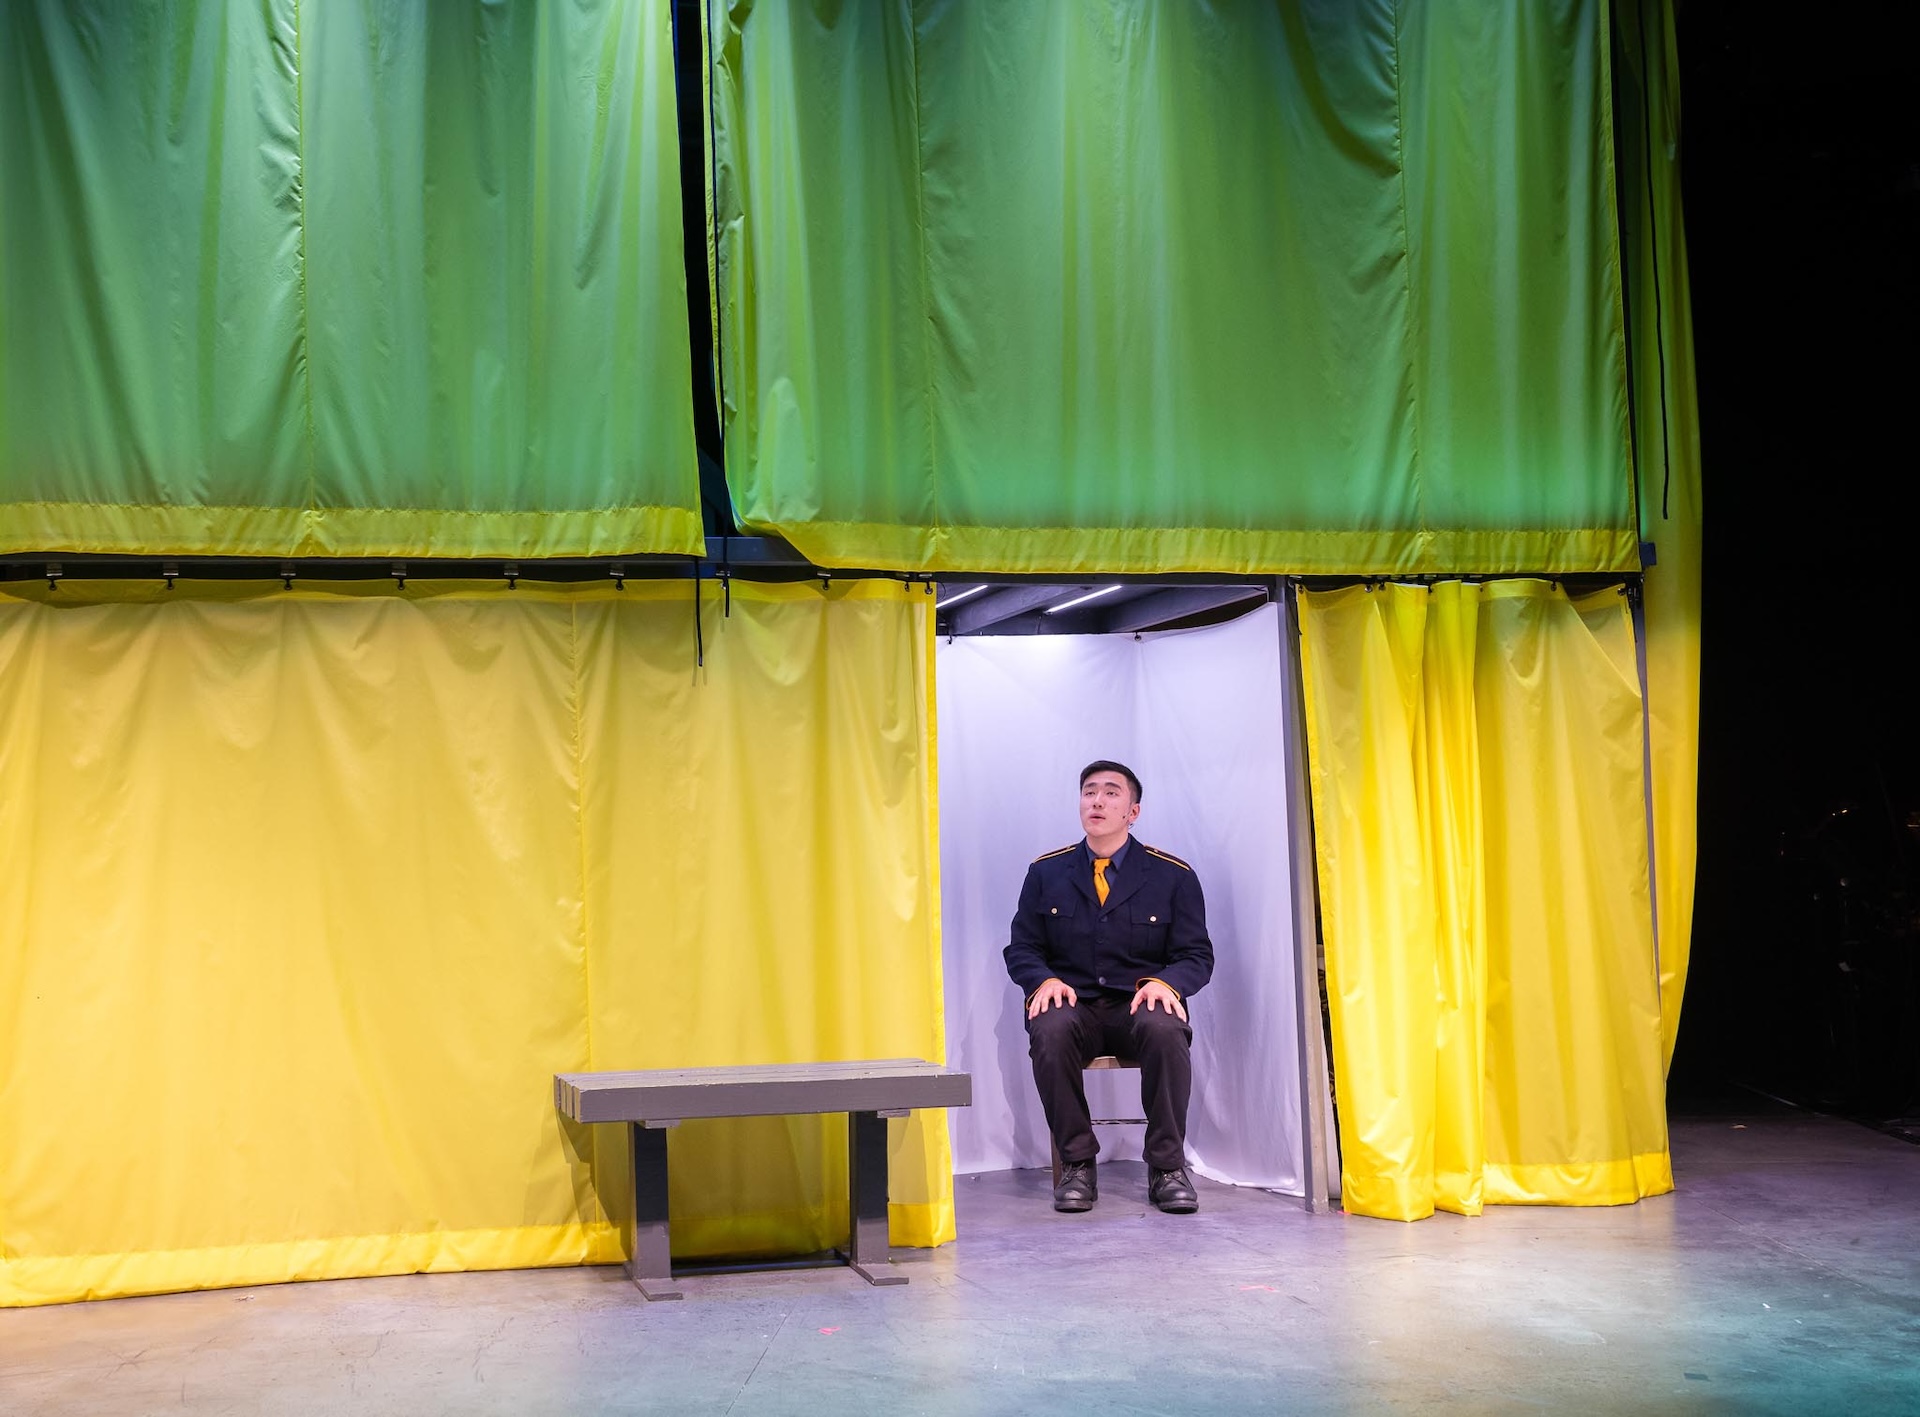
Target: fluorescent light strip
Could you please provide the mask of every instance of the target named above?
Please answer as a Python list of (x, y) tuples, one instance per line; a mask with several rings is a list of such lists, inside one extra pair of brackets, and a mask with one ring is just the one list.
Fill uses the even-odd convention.
[(1092, 600), (1111, 594), (1122, 588), (1118, 583), (1100, 588), (1071, 600), (1048, 607), (1044, 613), (1049, 614), (1056, 614), (1081, 605)]
[(942, 610), (986, 591), (990, 587), (984, 584), (973, 587), (937, 601), (935, 610)]

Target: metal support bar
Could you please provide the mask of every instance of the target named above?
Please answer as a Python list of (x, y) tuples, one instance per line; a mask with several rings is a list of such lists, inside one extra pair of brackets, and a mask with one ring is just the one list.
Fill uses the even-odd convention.
[(667, 1128), (641, 1123), (630, 1124), (632, 1173), (634, 1188), (634, 1245), (627, 1269), (632, 1281), (648, 1301), (681, 1299), (683, 1295), (672, 1279), (669, 1234)]
[(896, 1285), (908, 1283), (905, 1275), (892, 1273), (888, 1213), (887, 1119), (877, 1111), (857, 1111), (848, 1113), (848, 1156), (850, 1237), (847, 1258), (850, 1267), (873, 1285)]
[(1284, 577), (1275, 584), (1276, 597), (1281, 605), (1282, 711), (1282, 731), (1287, 779), (1287, 810), (1291, 881), (1293, 951), (1296, 965), (1296, 1023), (1303, 1145), (1303, 1186), (1309, 1213), (1329, 1212), (1331, 1188), (1326, 1117), (1329, 1083), (1323, 1033), (1320, 982), (1320, 939), (1315, 851), (1311, 804), (1297, 582)]

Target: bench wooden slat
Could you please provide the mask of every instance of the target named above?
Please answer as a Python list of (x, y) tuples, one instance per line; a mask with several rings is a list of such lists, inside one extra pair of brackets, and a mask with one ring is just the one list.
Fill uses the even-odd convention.
[(896, 1059), (823, 1063), (564, 1074), (555, 1076), (555, 1105), (565, 1116), (583, 1123), (673, 1121), (700, 1118), (890, 1110), (971, 1105), (971, 1075), (920, 1060)]

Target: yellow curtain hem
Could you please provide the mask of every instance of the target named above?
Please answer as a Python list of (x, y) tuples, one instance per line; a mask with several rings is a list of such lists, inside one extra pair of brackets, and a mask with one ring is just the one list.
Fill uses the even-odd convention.
[(1233, 574), (1467, 574), (1621, 572), (1639, 569), (1637, 535), (1633, 530), (1612, 528), (1353, 531), (1349, 530), (1251, 530), (1220, 528), (1047, 528), (929, 527), (814, 521), (797, 523), (749, 522), (750, 529), (782, 535), (815, 564), (880, 570), (1071, 574), (1173, 572)]
[(1630, 1204), (1651, 1196), (1669, 1193), (1674, 1189), (1669, 1151), (1661, 1151), (1605, 1162), (1530, 1165), (1490, 1164), (1485, 1167), (1483, 1196), (1487, 1204), (1605, 1206)]
[(661, 554), (704, 555), (705, 541), (699, 512), (690, 506), (627, 506), (599, 509), (485, 511), (415, 508), (287, 508), (207, 506), (119, 505), (63, 502), (15, 502), (0, 506), (0, 553), (358, 556), (537, 557)]
[(624, 1259), (619, 1228), (603, 1222), (315, 1239), (195, 1249), (70, 1256), (41, 1256), (0, 1260), (0, 1308), (311, 1280), (617, 1263)]
[(954, 1241), (957, 1237), (955, 1205), (951, 1199), (915, 1204), (891, 1203), (889, 1207), (889, 1232), (891, 1245), (908, 1248), (934, 1248)]
[(1437, 1208), (1430, 1187), (1423, 1183), (1402, 1183), (1378, 1175), (1361, 1177), (1342, 1171), (1340, 1207), (1347, 1215), (1398, 1222), (1413, 1222), (1429, 1218)]
[(1483, 1171), (1462, 1172), (1442, 1170), (1436, 1173), (1434, 1205), (1437, 1210), (1469, 1217), (1482, 1215), (1487, 1198), (1482, 1179)]

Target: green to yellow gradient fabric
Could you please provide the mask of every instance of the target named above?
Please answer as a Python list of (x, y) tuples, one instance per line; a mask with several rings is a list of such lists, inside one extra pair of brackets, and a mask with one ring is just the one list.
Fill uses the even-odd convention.
[(1619, 159), (1626, 285), (1634, 335), (1630, 350), (1641, 536), (1656, 546), (1657, 561), (1644, 575), (1644, 613), (1656, 896), (1665, 1059), (1672, 1062), (1690, 951), (1696, 874), (1701, 632), (1702, 482), (1690, 293), (1681, 199), (1679, 66), (1671, 0), (1614, 0), (1618, 39)]
[(709, 9), (720, 345), (730, 486), (743, 524), (785, 535), (817, 562), (941, 570), (1331, 572), (1629, 569), (1636, 565), (1613, 173), (1606, 13), (1600, 0), (1508, 7), (1372, 0), (1321, 6), (897, 0), (860, 6), (756, 0)]
[[(551, 1075), (574, 1070), (943, 1054), (929, 720), (930, 598), (893, 584), (733, 588), (731, 617), (705, 597), (706, 669), (696, 674), (690, 583), (564, 590), (447, 584), (299, 590), (182, 581), (177, 587), (70, 581), (0, 595), (0, 1306), (319, 1277), (617, 1261), (631, 1198), (620, 1130), (567, 1124), (553, 1108)], [(814, 1119), (684, 1125), (670, 1139), (676, 1253), (812, 1252), (845, 1238), (844, 1124)], [(932, 1245), (955, 1234), (944, 1112), (892, 1123), (894, 1242)]]
[(0, 7), (0, 551), (525, 555), (700, 551), (669, 13), (651, 0), (491, 5), (210, 0), (128, 6), (21, 2)]
[(1661, 999), (1653, 947), (1642, 758), (1641, 704), (1630, 615), (1619, 590), (1574, 599), (1544, 581), (1363, 587), (1301, 596), (1311, 780), (1340, 1130), (1343, 1207), (1356, 1214), (1412, 1221), (1440, 1209), (1471, 1215), (1492, 1203), (1617, 1204), (1672, 1189), (1664, 1104)]

